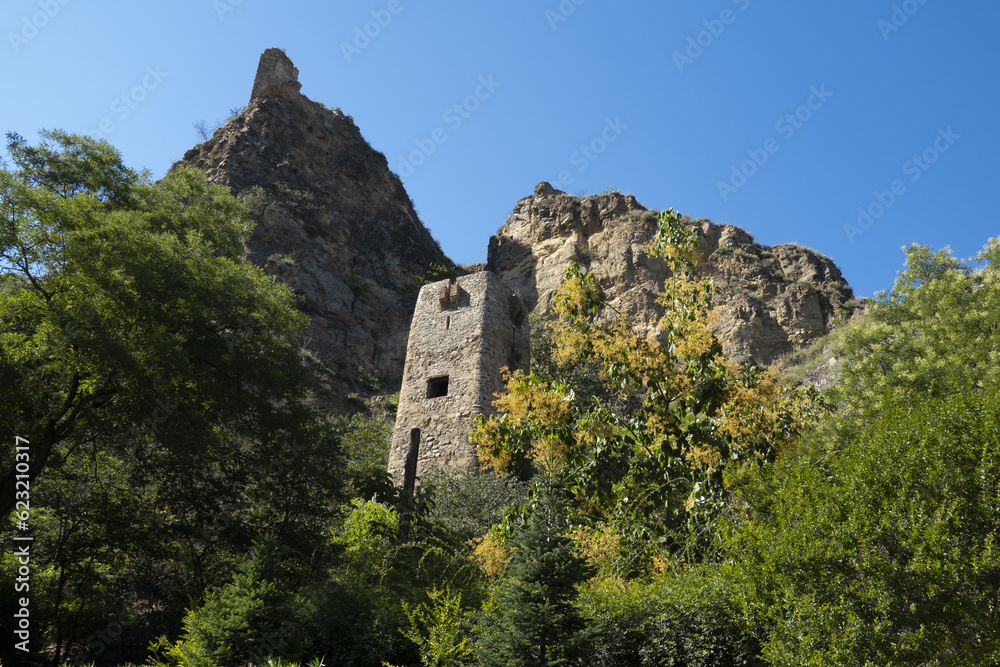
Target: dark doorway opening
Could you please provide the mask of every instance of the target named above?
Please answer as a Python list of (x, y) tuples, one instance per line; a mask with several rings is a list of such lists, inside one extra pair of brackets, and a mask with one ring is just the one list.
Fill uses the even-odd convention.
[(403, 488), (411, 497), (415, 489), (415, 485), (420, 442), (420, 429), (415, 428), (410, 431), (410, 441), (404, 468)]

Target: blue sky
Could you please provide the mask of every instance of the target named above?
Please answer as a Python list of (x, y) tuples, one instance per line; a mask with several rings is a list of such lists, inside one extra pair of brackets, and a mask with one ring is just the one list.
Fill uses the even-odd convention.
[(633, 193), (644, 205), (740, 225), (762, 243), (800, 242), (834, 258), (861, 297), (892, 285), (906, 244), (950, 245), (962, 258), (972, 255), (998, 230), (990, 193), (996, 193), (1000, 139), (997, 119), (1000, 4), (983, 0), (704, 1), (510, 0), (499, 2), (392, 0), (281, 3), (264, 0), (179, 0), (169, 3), (66, 0), (6, 0), (0, 20), (1, 129), (34, 138), (41, 127), (104, 135), (133, 167), (146, 167), (158, 178), (198, 140), (192, 124), (202, 118), (211, 124), (248, 100), (260, 52), (271, 46), (283, 47), (299, 69), (303, 94), (352, 115), (365, 136), (401, 176), (424, 222), (455, 262), (485, 261), (488, 239), (542, 179), (573, 194), (593, 194), (610, 187)]

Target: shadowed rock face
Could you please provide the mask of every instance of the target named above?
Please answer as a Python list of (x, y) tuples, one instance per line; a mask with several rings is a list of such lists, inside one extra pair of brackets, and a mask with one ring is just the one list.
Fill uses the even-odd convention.
[[(616, 193), (577, 198), (540, 183), (532, 196), (522, 199), (490, 243), (487, 266), (520, 293), (529, 307), (548, 311), (552, 296), (570, 263), (574, 261), (598, 275), (612, 308), (627, 315), (640, 328), (651, 329), (663, 311), (657, 297), (668, 274), (665, 262), (642, 252), (656, 230), (656, 214), (642, 206), (633, 196)], [(737, 361), (770, 364), (795, 349), (828, 332), (834, 313), (853, 299), (853, 293), (833, 261), (807, 248), (789, 244), (761, 247), (741, 228), (699, 220), (686, 221), (702, 232), (701, 250), (705, 258), (704, 269), (721, 289), (716, 298), (718, 318), (713, 328), (728, 354)]]
[[(372, 387), (376, 379), (392, 386), (401, 380), (411, 319), (421, 277), (434, 264), (455, 269), (419, 219), (398, 177), (391, 172), (384, 156), (370, 147), (350, 117), (301, 96), (298, 71), (282, 50), (269, 48), (261, 57), (249, 105), (208, 141), (187, 152), (179, 163), (204, 170), (210, 179), (249, 199), (260, 220), (247, 248), (250, 260), (290, 287), (312, 323), (304, 344), (313, 361), (320, 397), (333, 409), (350, 408), (347, 393)], [(510, 217), (490, 241), (487, 266), (520, 294), (528, 307), (546, 311), (568, 265), (574, 261), (600, 275), (611, 306), (630, 317), (640, 329), (653, 327), (662, 310), (657, 298), (667, 273), (665, 263), (642, 252), (656, 228), (656, 216), (631, 196), (617, 193), (577, 198), (540, 183), (533, 195), (519, 201)], [(700, 228), (707, 271), (721, 288), (715, 331), (734, 360), (769, 364), (828, 331), (834, 313), (854, 297), (832, 260), (795, 244), (762, 247), (740, 228), (695, 219), (686, 223)]]
[(282, 51), (271, 48), (262, 55), (251, 99), (246, 108), (208, 141), (187, 152), (179, 163), (204, 170), (213, 182), (226, 185), (237, 195), (259, 194), (252, 198), (260, 214), (257, 228), (248, 243), (249, 259), (291, 287), (312, 324), (304, 346), (318, 361), (319, 384), (332, 406), (341, 406), (349, 387), (344, 381), (362, 375), (395, 384), (401, 377), (409, 326), (421, 274), (432, 264), (452, 265), (418, 217), (398, 177), (389, 170), (385, 157), (370, 147), (351, 118), (300, 95), (296, 69)]

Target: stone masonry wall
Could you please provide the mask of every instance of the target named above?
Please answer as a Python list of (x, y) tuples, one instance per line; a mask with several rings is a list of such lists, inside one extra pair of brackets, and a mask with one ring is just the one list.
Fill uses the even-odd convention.
[(298, 95), (301, 88), (298, 78), (299, 72), (283, 50), (276, 48), (268, 48), (261, 56), (251, 95), (251, 100), (266, 97), (294, 97)]
[[(389, 461), (389, 470), (397, 484), (402, 485), (413, 429), (420, 429), (419, 450), (416, 468), (416, 481), (429, 468), (474, 472), (479, 469), (475, 451), (467, 439), (476, 414), (493, 414), (492, 402), (503, 387), (501, 368), (526, 367), (528, 359), (528, 326), (525, 308), (494, 273), (481, 272), (459, 278), (455, 286), (446, 280), (424, 286), (420, 291), (411, 325), (396, 423)], [(448, 376), (447, 396), (428, 397), (428, 380)], [(455, 295), (442, 304), (444, 294)]]

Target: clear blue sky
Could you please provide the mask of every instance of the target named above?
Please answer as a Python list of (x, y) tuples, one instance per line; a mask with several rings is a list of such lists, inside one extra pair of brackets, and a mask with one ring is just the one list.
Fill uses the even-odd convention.
[[(544, 179), (571, 193), (595, 193), (611, 186), (634, 194), (643, 204), (743, 226), (762, 243), (801, 242), (834, 258), (860, 296), (889, 287), (901, 265), (903, 244), (951, 245), (958, 256), (968, 257), (999, 231), (995, 212), (1000, 134), (997, 124), (1000, 4), (983, 0), (708, 1), (508, 0), (501, 2), (390, 0), (279, 3), (272, 0), (179, 0), (172, 2), (53, 0), (6, 0), (0, 21), (3, 94), (0, 128), (33, 138), (42, 127), (89, 134), (102, 128), (131, 166), (147, 168), (158, 178), (196, 142), (195, 120), (217, 121), (248, 100), (259, 54), (270, 46), (284, 47), (299, 69), (304, 95), (351, 113), (365, 136), (401, 176), (423, 220), (455, 262), (484, 261), (488, 241), (518, 202)], [(859, 206), (873, 215), (858, 226)]]

